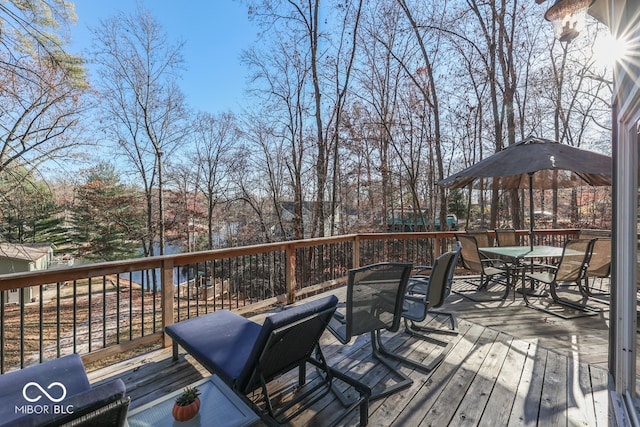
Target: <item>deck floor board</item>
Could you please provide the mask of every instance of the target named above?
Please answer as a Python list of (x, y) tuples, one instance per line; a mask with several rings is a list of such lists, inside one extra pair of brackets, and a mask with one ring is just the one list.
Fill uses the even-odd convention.
[[(526, 307), (520, 294), (502, 301), (476, 302), (452, 293), (442, 311), (455, 311), (458, 321), (458, 335), (433, 335), (440, 339), (452, 342), (451, 349), (440, 366), (429, 374), (398, 363), (391, 362), (415, 381), (410, 387), (383, 399), (371, 402), (369, 408), (370, 426), (404, 426), (408, 425), (435, 426), (529, 426), (534, 425), (607, 426), (609, 421), (608, 392), (612, 386), (607, 370), (608, 312), (604, 311), (595, 316), (566, 320)], [(171, 348), (159, 350), (89, 373), (90, 382), (97, 383), (117, 377), (122, 378), (132, 399), (131, 409), (140, 406), (209, 375), (192, 357), (181, 352), (178, 361), (173, 361)], [(393, 382), (386, 368), (372, 357), (369, 335), (359, 337), (344, 346), (326, 331), (321, 340), (321, 346), (329, 364), (372, 386)], [(406, 335), (402, 328), (396, 333), (384, 332), (383, 341), (390, 349), (421, 362), (427, 362), (437, 355), (439, 347), (424, 340)], [(330, 392), (313, 406), (291, 422), (292, 426), (329, 425), (340, 413), (342, 407)], [(292, 372), (269, 384), (271, 389), (283, 400), (289, 400), (298, 372)], [(358, 418), (357, 410), (339, 425), (356, 425)], [(446, 317), (439, 316), (428, 323), (433, 326), (446, 326)], [(307, 369), (308, 381), (312, 384), (318, 377), (314, 369)], [(501, 286), (491, 288), (486, 297), (502, 294)], [(344, 299), (344, 287), (331, 292)], [(456, 285), (468, 288), (468, 284), (456, 280)], [(347, 389), (345, 384), (337, 384), (340, 389)], [(265, 316), (257, 316), (257, 322)]]

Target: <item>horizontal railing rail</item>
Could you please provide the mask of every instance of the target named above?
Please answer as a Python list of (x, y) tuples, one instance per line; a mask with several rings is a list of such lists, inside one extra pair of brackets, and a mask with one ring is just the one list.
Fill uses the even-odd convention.
[[(85, 362), (97, 361), (126, 351), (170, 344), (163, 331), (165, 325), (221, 309), (235, 310), (243, 313), (258, 312), (276, 304), (292, 304), (295, 300), (344, 284), (349, 269), (368, 264), (386, 261), (405, 261), (420, 265), (431, 264), (438, 255), (451, 247), (455, 241), (455, 232), (356, 234), (276, 243), (57, 268), (48, 270), (0, 275), (0, 373), (71, 353), (81, 353)], [(560, 245), (579, 230), (536, 230), (536, 244)], [(527, 230), (519, 230), (519, 235), (528, 236)]]

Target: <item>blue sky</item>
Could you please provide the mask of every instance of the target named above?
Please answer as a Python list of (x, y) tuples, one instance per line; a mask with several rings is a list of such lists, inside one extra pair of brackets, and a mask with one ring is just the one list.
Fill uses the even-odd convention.
[[(174, 0), (148, 0), (142, 3), (159, 22), (168, 35), (169, 39), (175, 41), (181, 39), (185, 41), (184, 59), (186, 68), (181, 85), (190, 106), (195, 109), (213, 113), (230, 110), (237, 111), (242, 103), (247, 74), (240, 62), (241, 51), (249, 47), (256, 38), (257, 30), (249, 21), (246, 8), (237, 2), (230, 0), (201, 0), (185, 2), (178, 2)], [(135, 11), (136, 4), (135, 0), (74, 0), (78, 22), (72, 29), (72, 43), (71, 50), (78, 53), (90, 46), (91, 37), (88, 28), (96, 27), (101, 20), (114, 15), (121, 11), (128, 14)]]

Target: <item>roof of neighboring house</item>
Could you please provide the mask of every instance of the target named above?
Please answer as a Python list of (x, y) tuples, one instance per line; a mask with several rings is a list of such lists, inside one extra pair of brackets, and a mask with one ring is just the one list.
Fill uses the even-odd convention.
[(44, 244), (26, 245), (22, 244), (0, 243), (0, 258), (6, 258), (30, 261), (35, 261), (47, 255), (51, 249), (51, 244)]

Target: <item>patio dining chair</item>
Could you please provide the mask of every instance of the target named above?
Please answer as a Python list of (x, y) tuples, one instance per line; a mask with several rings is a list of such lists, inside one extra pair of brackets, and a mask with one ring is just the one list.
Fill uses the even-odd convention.
[(475, 238), (477, 243), (478, 247), (486, 247), (493, 246), (493, 242), (491, 237), (489, 234), (488, 230), (466, 230), (466, 234)]
[(506, 289), (500, 299), (504, 299), (508, 296), (510, 289), (510, 270), (511, 266), (503, 260), (488, 258), (479, 251), (479, 243), (473, 235), (462, 233), (454, 235), (461, 246), (460, 254), (464, 267), (472, 272), (480, 275), (479, 283), (469, 282), (476, 287), (470, 290), (455, 290), (454, 292), (476, 302), (488, 301), (489, 299), (480, 299), (473, 296), (477, 292), (488, 289), (490, 283), (497, 282), (505, 285)]
[[(338, 394), (339, 399), (346, 407), (343, 417), (359, 407), (360, 413), (360, 426), (368, 423), (368, 410), (369, 388), (328, 365), (319, 345), (319, 340), (337, 307), (338, 299), (333, 295), (287, 309), (267, 317), (261, 325), (228, 310), (221, 310), (166, 326), (165, 331), (173, 340), (174, 361), (178, 359), (178, 344), (182, 347), (210, 372), (217, 375), (260, 416), (267, 425), (277, 425), (287, 423), (332, 391), (336, 390), (334, 379), (338, 379), (355, 389), (359, 396), (349, 402)], [(270, 393), (269, 383), (296, 368), (298, 369), (298, 384), (293, 399), (277, 405)], [(320, 375), (306, 386), (306, 363), (315, 366)]]
[[(404, 320), (406, 333), (442, 347), (440, 353), (426, 365), (407, 358), (402, 357), (404, 362), (421, 370), (428, 372), (436, 368), (442, 361), (450, 349), (452, 342), (440, 340), (429, 335), (425, 335), (424, 332), (437, 333), (443, 333), (453, 335), (457, 334), (455, 317), (453, 313), (436, 312), (434, 309), (442, 306), (451, 289), (452, 282), (460, 251), (460, 247), (458, 243), (454, 249), (439, 256), (430, 267), (424, 267), (421, 271), (429, 270), (430, 275), (426, 277), (410, 278), (404, 300), (402, 316)], [(451, 324), (451, 329), (443, 329), (417, 324), (425, 321), (428, 314), (443, 314), (449, 316)]]
[[(457, 331), (456, 319), (454, 312), (444, 312), (436, 309), (442, 306), (451, 292), (456, 268), (460, 257), (461, 246), (458, 241), (451, 251), (441, 255), (435, 260), (432, 266), (420, 266), (413, 269), (418, 271), (410, 277), (405, 298), (403, 316), (405, 323), (405, 328), (408, 333), (421, 332), (431, 332), (455, 335)], [(435, 328), (423, 325), (418, 325), (417, 322), (424, 322), (428, 313), (449, 316), (450, 329)]]
[[(587, 297), (581, 288), (581, 282), (585, 277), (592, 251), (595, 239), (587, 240), (576, 239), (567, 241), (564, 246), (562, 255), (556, 266), (548, 266), (547, 271), (538, 271), (526, 273), (526, 277), (539, 285), (547, 285), (553, 301), (558, 304), (578, 311), (578, 314), (567, 314), (538, 305), (528, 304), (530, 307), (561, 317), (565, 319), (569, 319), (597, 314), (601, 310), (586, 306)], [(578, 286), (581, 298), (579, 302), (570, 300), (564, 297), (558, 296), (558, 289), (560, 285), (567, 286), (571, 284)]]
[[(581, 230), (579, 234), (579, 239), (595, 239), (589, 264), (587, 268), (584, 280), (584, 285), (583, 289), (586, 295), (590, 297), (605, 297), (611, 294), (607, 291), (601, 291), (595, 292), (593, 287), (590, 283), (590, 278), (593, 278), (593, 285), (599, 279), (600, 285), (603, 285), (603, 279), (610, 278), (611, 268), (612, 241), (609, 232), (598, 230)], [(604, 298), (598, 301), (607, 302)]]
[(497, 246), (520, 246), (519, 237), (517, 234), (515, 229), (511, 228), (512, 229), (495, 229), (496, 240)]
[(341, 343), (346, 344), (350, 342), (352, 338), (369, 332), (373, 358), (382, 363), (397, 379), (396, 383), (388, 386), (380, 391), (374, 391), (371, 396), (371, 400), (382, 398), (411, 385), (413, 381), (407, 375), (394, 367), (386, 358), (404, 361), (401, 356), (388, 350), (382, 343), (381, 334), (384, 329), (393, 332), (398, 331), (402, 319), (403, 301), (412, 267), (412, 263), (378, 263), (350, 270), (348, 275), (346, 305), (344, 311), (336, 311), (327, 328)]

